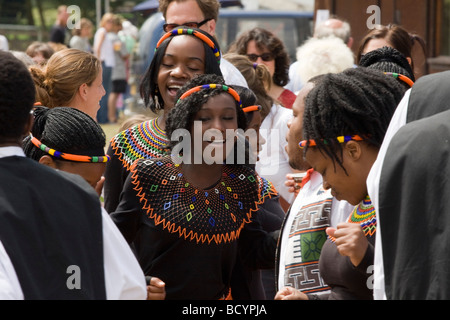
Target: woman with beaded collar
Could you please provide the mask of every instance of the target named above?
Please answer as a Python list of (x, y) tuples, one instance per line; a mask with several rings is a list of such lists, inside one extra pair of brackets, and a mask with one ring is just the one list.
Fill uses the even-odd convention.
[(175, 102), (175, 97), (178, 91), (184, 84), (197, 75), (208, 73), (222, 75), (220, 69), (220, 51), (217, 42), (207, 33), (199, 29), (191, 29), (180, 27), (165, 34), (160, 40), (157, 45), (154, 57), (143, 79), (140, 90), (144, 102), (158, 117), (134, 126), (119, 133), (112, 139), (107, 154), (112, 158), (106, 167), (104, 188), (105, 208), (108, 212), (113, 212), (117, 207), (124, 182), (129, 173), (129, 169), (135, 160), (141, 158), (155, 158), (167, 154), (166, 119)]
[[(320, 256), (319, 265), (320, 273), (324, 281), (331, 289), (330, 295), (320, 295), (321, 299), (373, 299), (373, 293), (368, 283), (372, 273), (369, 267), (373, 265), (375, 236), (376, 232), (376, 214), (367, 190), (366, 179), (375, 160), (393, 114), (406, 89), (394, 76), (385, 74), (381, 71), (360, 67), (346, 70), (339, 74), (327, 74), (306, 97), (303, 127), (305, 140), (299, 143), (300, 148), (304, 149), (305, 160), (323, 177), (323, 189), (331, 189), (331, 193), (337, 200), (345, 200), (356, 207), (346, 222), (338, 223), (337, 228), (326, 228), (328, 239), (323, 245)], [(295, 289), (286, 287), (278, 292), (276, 299), (319, 299), (319, 295), (306, 294)]]
[[(251, 222), (254, 214), (265, 201), (276, 194), (271, 184), (257, 175), (250, 167), (237, 163), (228, 164), (228, 160), (234, 159), (229, 151), (238, 149), (236, 135), (230, 135), (230, 131), (235, 133), (239, 129), (244, 130), (247, 125), (240, 97), (234, 89), (225, 85), (222, 77), (210, 74), (197, 77), (181, 88), (177, 96), (176, 107), (169, 113), (166, 125), (168, 136), (181, 138), (173, 138), (170, 142), (171, 155), (155, 159), (140, 159), (135, 162), (126, 181), (119, 206), (111, 215), (127, 241), (134, 244), (138, 259), (146, 275), (157, 277), (166, 282), (166, 299), (221, 299), (229, 297), (231, 276), (238, 251), (238, 242), (246, 225)], [(176, 148), (181, 141), (183, 149)], [(244, 238), (253, 241), (251, 237)]]

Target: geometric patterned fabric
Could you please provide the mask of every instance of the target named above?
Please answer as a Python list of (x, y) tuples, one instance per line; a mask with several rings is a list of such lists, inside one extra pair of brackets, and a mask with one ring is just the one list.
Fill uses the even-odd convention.
[(294, 220), (289, 231), (289, 237), (286, 246), (286, 252), (290, 252), (285, 256), (284, 286), (290, 286), (299, 290), (305, 293), (323, 293), (331, 288), (325, 283), (319, 272), (319, 260), (322, 248), (327, 238), (325, 230), (330, 226), (330, 219), (331, 207), (333, 198), (329, 190), (324, 190), (321, 185), (317, 190), (315, 196), (315, 201), (301, 207), (298, 212), (290, 212), (295, 215)]

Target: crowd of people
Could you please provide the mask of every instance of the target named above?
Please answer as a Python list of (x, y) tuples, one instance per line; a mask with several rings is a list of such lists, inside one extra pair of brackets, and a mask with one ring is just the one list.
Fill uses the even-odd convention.
[(140, 115), (123, 123), (120, 131), (109, 142), (100, 124), (118, 121), (117, 99), (127, 91), (127, 70), (130, 47), (120, 34), (125, 22), (118, 15), (106, 12), (96, 33), (90, 20), (84, 19), (68, 38), (65, 6), (58, 8), (58, 18), (51, 32), (51, 43), (59, 43), (59, 48), (46, 43), (32, 43), (24, 53), (0, 49), (0, 176), (3, 182), (0, 191), (0, 299), (295, 300), (448, 299), (450, 283), (446, 220), (449, 111), (447, 107), (446, 72), (417, 78), (412, 50), (416, 42), (425, 50), (424, 40), (397, 25), (380, 26), (368, 32), (353, 55), (350, 24), (336, 16), (317, 24), (311, 37), (297, 50), (297, 61), (290, 61), (284, 43), (271, 31), (257, 27), (242, 33), (225, 53), (214, 38), (220, 3), (216, 0), (159, 0), (165, 22), (164, 33), (140, 85), (140, 95), (154, 117)]

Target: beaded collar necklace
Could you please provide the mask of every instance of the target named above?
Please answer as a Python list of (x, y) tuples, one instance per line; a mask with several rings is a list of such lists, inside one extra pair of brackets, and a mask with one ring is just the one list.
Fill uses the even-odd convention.
[[(360, 224), (366, 237), (375, 235), (376, 230), (376, 224), (377, 226), (376, 217), (376, 212), (371, 200), (369, 196), (366, 197), (359, 205), (355, 207), (347, 222), (350, 223)], [(335, 237), (328, 236), (329, 240), (333, 242), (335, 241)]]
[(128, 170), (136, 159), (145, 158), (157, 158), (167, 154), (167, 147), (168, 139), (164, 130), (159, 127), (157, 122), (158, 118), (149, 120), (123, 131), (115, 136), (111, 141), (112, 148), (124, 167)]

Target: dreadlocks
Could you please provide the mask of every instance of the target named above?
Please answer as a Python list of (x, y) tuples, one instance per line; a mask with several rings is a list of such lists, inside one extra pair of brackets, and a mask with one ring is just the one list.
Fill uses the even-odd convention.
[[(382, 47), (382, 48), (371, 51), (365, 54), (361, 59), (359, 65), (362, 67), (366, 67), (370, 69), (376, 69), (385, 72), (398, 73), (403, 75), (415, 82), (415, 78), (414, 73), (411, 66), (406, 58), (397, 50), (391, 47)], [(405, 87), (409, 89), (409, 87), (405, 82), (401, 82)]]
[[(327, 74), (323, 78), (307, 96), (304, 117), (304, 138), (308, 140), (314, 140), (319, 150), (336, 162), (345, 170), (342, 163), (342, 147), (335, 137), (359, 135), (370, 145), (379, 148), (389, 125), (392, 116), (406, 89), (396, 80), (380, 71), (360, 67), (346, 70), (338, 74)], [(307, 150), (309, 143), (307, 143), (305, 150)]]

